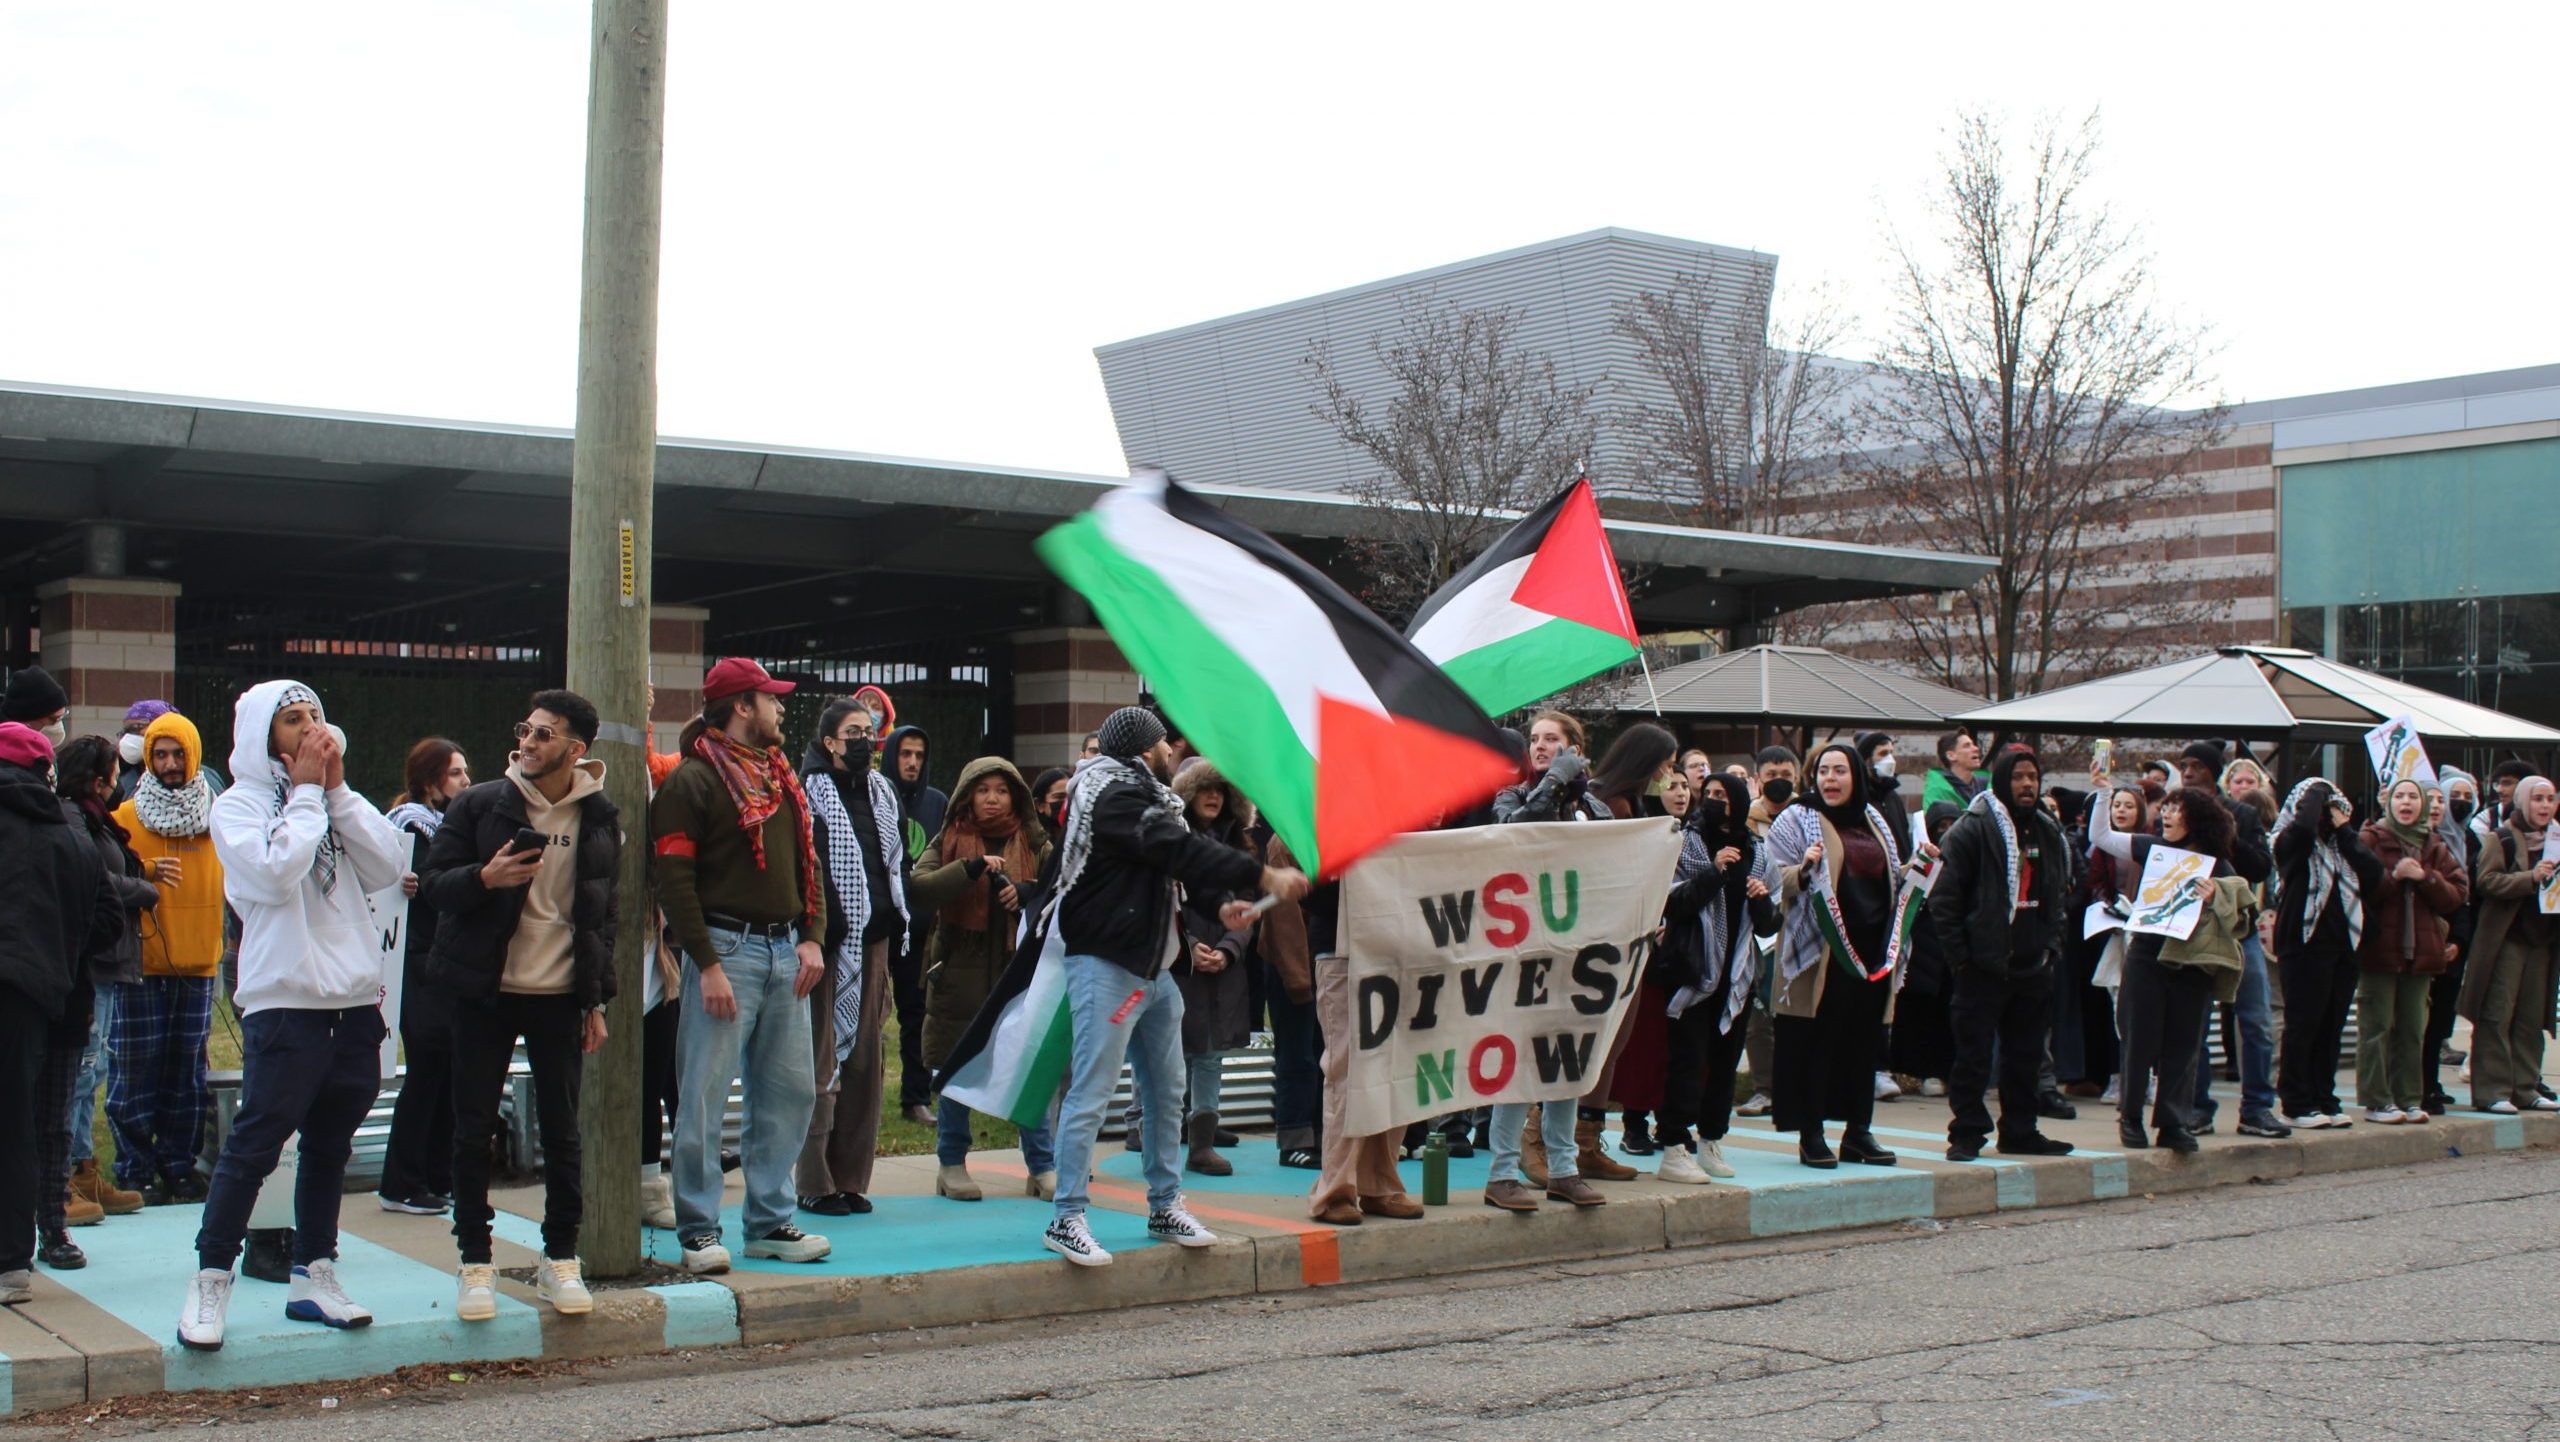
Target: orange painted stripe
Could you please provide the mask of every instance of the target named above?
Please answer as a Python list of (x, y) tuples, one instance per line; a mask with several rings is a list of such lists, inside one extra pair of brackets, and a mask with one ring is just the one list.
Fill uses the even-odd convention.
[[(1280, 1230), (1294, 1234), (1299, 1240), (1301, 1283), (1309, 1287), (1338, 1284), (1341, 1279), (1339, 1248), (1335, 1228), (1312, 1220), (1298, 1221), (1203, 1204), (1186, 1193), (1186, 1203), (1192, 1214), (1206, 1219)], [(1088, 1180), (1088, 1195), (1136, 1205), (1141, 1210), (1148, 1204), (1145, 1191), (1095, 1179)], [(1026, 1169), (1013, 1163), (985, 1163), (988, 1171), (1015, 1177), (1027, 1177)]]

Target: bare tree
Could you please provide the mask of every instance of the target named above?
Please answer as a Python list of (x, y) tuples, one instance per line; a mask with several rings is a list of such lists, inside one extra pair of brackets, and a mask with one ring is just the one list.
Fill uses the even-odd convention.
[(1859, 413), (1860, 441), (1851, 475), (1891, 538), (1996, 558), (1997, 572), (1947, 605), (1924, 597), (1890, 604), (1910, 658), (1949, 683), (2004, 699), (2040, 689), (2055, 672), (2144, 659), (2191, 635), (2212, 613), (2192, 585), (2163, 579), (2160, 564), (2185, 503), (2201, 491), (2201, 461), (2224, 433), (2223, 409), (2170, 410), (2165, 402), (2205, 390), (2203, 338), (2160, 310), (2140, 241), (2087, 192), (2099, 139), (2095, 113), (2068, 132), (2049, 119), (2037, 125), (2022, 167), (2013, 167), (1997, 122), (1977, 112), (1959, 118), (1933, 202), (1937, 231), (1920, 244), (1896, 237), (1898, 311), (1880, 357), (1884, 371)]
[(1847, 441), (1841, 397), (1852, 372), (1825, 357), (1846, 337), (1850, 322), (1825, 291), (1815, 291), (1789, 316), (1777, 318), (1762, 304), (1720, 302), (1702, 275), (1679, 276), (1668, 291), (1639, 293), (1619, 314), (1618, 328), (1639, 347), (1647, 380), (1659, 385), (1668, 399), (1631, 398), (1624, 412), (1650, 492), (1669, 521), (1708, 528), (1768, 532), (1780, 529), (1807, 463), (1837, 455)]
[(1368, 344), (1382, 374), (1374, 383), (1344, 367), (1323, 340), (1313, 343), (1302, 363), (1319, 397), (1310, 408), (1374, 467), (1354, 490), (1372, 511), (1372, 533), (1352, 546), (1365, 572), (1364, 600), (1399, 626), (1429, 595), (1511, 525), (1512, 515), (1544, 503), (1592, 447), (1591, 388), (1561, 384), (1553, 359), (1518, 342), (1519, 316), (1509, 308), (1470, 308), (1426, 298), (1406, 302), (1396, 329), (1373, 336)]

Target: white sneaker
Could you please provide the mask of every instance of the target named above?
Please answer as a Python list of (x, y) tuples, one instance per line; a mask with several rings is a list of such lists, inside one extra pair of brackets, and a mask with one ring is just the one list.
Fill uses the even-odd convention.
[(693, 1275), (708, 1275), (726, 1273), (731, 1267), (731, 1253), (721, 1242), (718, 1232), (705, 1232), (685, 1236), (681, 1241), (683, 1269)]
[(2406, 1123), (2413, 1124), (2426, 1124), (2430, 1119), (2430, 1114), (2422, 1108), (2410, 1108), (2404, 1110), (2403, 1118)]
[(1704, 1185), (1711, 1179), (1686, 1145), (1670, 1145), (1663, 1147), (1654, 1177), (1661, 1182), (1685, 1185)]
[(1700, 1139), (1698, 1143), (1697, 1159), (1701, 1168), (1709, 1177), (1719, 1179), (1731, 1179), (1736, 1175), (1735, 1170), (1726, 1157), (1719, 1140)]
[(1874, 1099), (1878, 1101), (1889, 1101), (1899, 1097), (1902, 1093), (1900, 1086), (1888, 1072), (1878, 1071), (1874, 1077)]
[(2519, 1110), (2511, 1100), (2502, 1099), (2488, 1106), (2485, 1110), (2492, 1115), (2510, 1116), (2517, 1115)]
[(1926, 1098), (1943, 1098), (1946, 1094), (1946, 1086), (1943, 1079), (1931, 1077), (1922, 1079), (1920, 1095)]
[(662, 1172), (655, 1176), (644, 1176), (641, 1185), (642, 1220), (645, 1227), (671, 1231), (675, 1229), (676, 1223), (672, 1197), (672, 1179)]
[(2121, 1075), (2110, 1075), (2104, 1091), (2098, 1100), (2102, 1106), (2115, 1106), (2121, 1101)]
[(562, 1315), (583, 1315), (593, 1311), (593, 1297), (581, 1278), (582, 1264), (578, 1258), (558, 1259), (546, 1257), (537, 1264), (536, 1273), (538, 1295)]
[(1164, 1208), (1152, 1210), (1148, 1222), (1148, 1233), (1151, 1238), (1171, 1242), (1178, 1246), (1193, 1249), (1205, 1248), (1215, 1244), (1218, 1239), (1191, 1215), (1181, 1200), (1177, 1199)]
[(456, 1315), (463, 1322), (491, 1321), (496, 1316), (495, 1269), (491, 1264), (462, 1263), (458, 1269)]
[(1046, 1249), (1060, 1255), (1073, 1264), (1086, 1267), (1110, 1266), (1114, 1257), (1094, 1240), (1083, 1214), (1079, 1213), (1052, 1222), (1043, 1235), (1043, 1244)]
[(2560, 1102), (2551, 1098), (2537, 1096), (2526, 1110), (2538, 1111), (2560, 1111)]
[(201, 1351), (219, 1351), (223, 1344), (228, 1309), (235, 1278), (229, 1270), (200, 1269), (190, 1283), (178, 1328), (179, 1338), (185, 1348)]
[(748, 1239), (744, 1253), (751, 1258), (762, 1258), (803, 1263), (821, 1260), (831, 1253), (831, 1244), (826, 1238), (809, 1236), (789, 1223), (784, 1223), (763, 1236)]
[(1756, 1090), (1751, 1096), (1735, 1108), (1736, 1114), (1748, 1117), (1760, 1117), (1769, 1114), (1774, 1108), (1773, 1098), (1765, 1091)]
[(2365, 1112), (2365, 1119), (2372, 1124), (2383, 1125), (2399, 1125), (2405, 1122), (2406, 1114), (2396, 1107), (2366, 1107)]
[(334, 1260), (325, 1258), (292, 1269), (285, 1315), (290, 1319), (318, 1323), (334, 1328), (355, 1328), (367, 1326), (374, 1319), (369, 1311), (352, 1301), (338, 1281)]

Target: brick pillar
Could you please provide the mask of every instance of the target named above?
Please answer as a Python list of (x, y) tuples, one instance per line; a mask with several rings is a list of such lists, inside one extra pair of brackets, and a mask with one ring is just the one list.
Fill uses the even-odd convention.
[(656, 696), (651, 718), (657, 734), (653, 749), (670, 752), (685, 722), (701, 711), (701, 685), (706, 672), (705, 637), (710, 612), (704, 608), (673, 605), (652, 605), (649, 675)]
[(70, 735), (95, 734), (116, 737), (126, 708), (143, 699), (174, 700), (175, 606), (181, 587), (165, 581), (104, 577), (75, 577), (39, 585), (41, 624), (40, 664), (63, 686), (71, 702), (66, 722)]
[(1014, 756), (1031, 770), (1069, 762), (1078, 755), (1083, 739), (1116, 709), (1136, 703), (1141, 678), (1104, 631), (1089, 627), (1065, 627), (1022, 632), (1014, 634)]

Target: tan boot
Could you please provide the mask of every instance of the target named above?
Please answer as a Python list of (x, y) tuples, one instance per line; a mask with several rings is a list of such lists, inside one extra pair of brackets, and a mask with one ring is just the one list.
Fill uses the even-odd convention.
[(936, 1182), (937, 1194), (948, 1199), (973, 1202), (983, 1200), (983, 1192), (964, 1164), (941, 1166)]
[(73, 1194), (99, 1205), (106, 1215), (126, 1215), (142, 1210), (145, 1201), (140, 1192), (119, 1189), (100, 1170), (93, 1159), (78, 1164), (73, 1171), (70, 1184)]
[(1581, 1175), (1599, 1181), (1627, 1181), (1639, 1175), (1636, 1169), (1617, 1160), (1609, 1154), (1602, 1140), (1603, 1123), (1600, 1119), (1583, 1117), (1577, 1123), (1578, 1170)]
[(1542, 1106), (1532, 1103), (1529, 1108), (1522, 1132), (1521, 1169), (1530, 1187), (1542, 1189), (1548, 1184), (1548, 1172), (1542, 1128)]
[(76, 1187), (66, 1186), (66, 1223), (71, 1226), (87, 1226), (96, 1225), (104, 1221), (105, 1211), (100, 1205), (81, 1196)]

